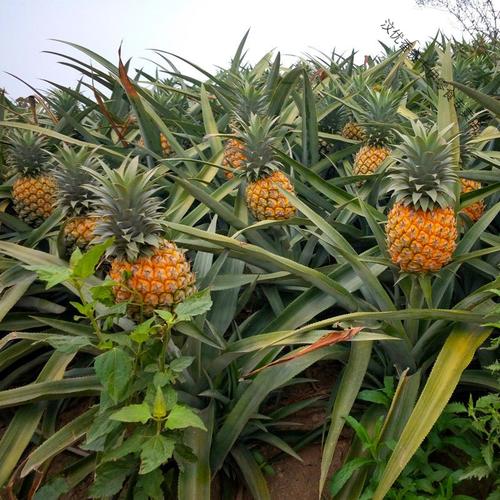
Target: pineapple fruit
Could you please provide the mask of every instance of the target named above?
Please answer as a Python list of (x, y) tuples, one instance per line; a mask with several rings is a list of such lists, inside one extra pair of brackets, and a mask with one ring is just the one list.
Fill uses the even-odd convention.
[(283, 220), (295, 216), (296, 210), (279, 188), (294, 194), (293, 185), (281, 170), (282, 165), (275, 160), (273, 148), (279, 139), (280, 133), (276, 126), (276, 120), (263, 116), (252, 115), (249, 124), (242, 122), (237, 137), (244, 145), (244, 153), (246, 160), (241, 171), (242, 175), (246, 175), (248, 183), (245, 195), (248, 208), (256, 220)]
[(365, 133), (364, 144), (355, 156), (353, 172), (356, 175), (369, 175), (375, 173), (384, 160), (388, 157), (391, 151), (388, 145), (392, 138), (391, 124), (394, 123), (397, 109), (399, 105), (400, 95), (384, 88), (379, 93), (367, 87), (365, 94), (358, 98), (362, 107), (360, 112), (356, 112), (358, 122), (363, 123)]
[[(245, 152), (245, 146), (240, 140), (232, 138), (225, 143), (224, 150), (224, 154), (222, 164), (225, 168), (229, 167), (235, 169), (239, 169), (243, 167), (246, 160)], [(223, 173), (228, 180), (233, 178), (235, 176), (231, 171), (227, 170)]]
[(12, 187), (12, 197), (14, 209), (20, 218), (25, 222), (36, 227), (52, 214), (56, 200), (56, 181), (49, 171), (49, 154), (45, 149), (47, 139), (37, 136), (31, 131), (19, 131), (12, 134), (8, 151), (8, 166), (19, 175)]
[[(461, 212), (468, 216), (474, 223), (483, 215), (485, 208), (485, 204), (483, 200), (480, 200), (469, 205), (461, 210)], [(468, 179), (461, 178), (461, 193), (468, 193), (476, 190), (481, 189), (482, 186), (480, 182)]]
[[(173, 152), (172, 148), (166, 136), (162, 133), (160, 133), (160, 143), (163, 157), (168, 158)], [(145, 145), (144, 138), (140, 138), (138, 143), (140, 147), (144, 147)]]
[(156, 180), (159, 173), (158, 169), (140, 171), (137, 157), (131, 160), (126, 159), (118, 169), (112, 170), (104, 166), (104, 174), (87, 169), (98, 183), (87, 187), (97, 196), (97, 207), (98, 223), (94, 231), (96, 235), (95, 242), (102, 242), (114, 236), (114, 241), (107, 251), (110, 262), (109, 276), (116, 284), (113, 288), (116, 303), (129, 302), (128, 314), (135, 319), (151, 315), (155, 309), (169, 309), (181, 302), (195, 291), (195, 277), (185, 256), (184, 250), (180, 249), (172, 242), (164, 239), (161, 220), (162, 216), (161, 201), (156, 195), (159, 189)]
[(451, 258), (456, 246), (457, 230), (456, 216), (454, 210), (457, 177), (452, 168), (451, 146), (440, 135), (435, 126), (429, 131), (419, 122), (413, 125), (414, 137), (402, 136), (403, 143), (397, 148), (397, 161), (390, 171), (390, 190), (393, 191), (394, 204), (388, 215), (386, 230), (388, 247), (392, 262), (405, 272), (423, 273), (439, 271)]
[(57, 165), (52, 171), (52, 175), (56, 179), (58, 187), (57, 205), (65, 211), (67, 219), (63, 229), (65, 247), (71, 252), (76, 247), (86, 250), (94, 237), (94, 232), (97, 222), (97, 217), (91, 213), (96, 198), (85, 186), (94, 180), (86, 169), (96, 169), (98, 162), (91, 152), (83, 147), (77, 151), (66, 145), (62, 145), (54, 156)]
[(348, 121), (344, 126), (341, 132), (341, 134), (344, 138), (352, 140), (359, 140), (361, 141), (365, 139), (365, 132), (363, 128), (357, 123), (352, 121)]

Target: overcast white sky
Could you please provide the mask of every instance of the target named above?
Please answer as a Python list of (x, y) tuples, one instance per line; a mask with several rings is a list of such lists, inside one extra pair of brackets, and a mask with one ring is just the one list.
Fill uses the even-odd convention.
[[(380, 26), (388, 18), (410, 39), (424, 42), (441, 29), (446, 33), (460, 36), (459, 29), (449, 14), (431, 9), (423, 9), (416, 6), (414, 0), (328, 0), (250, 0), (246, 1), (212, 0), (0, 0), (0, 88), (5, 87), (12, 98), (32, 93), (28, 88), (4, 72), (8, 71), (24, 79), (37, 88), (46, 88), (45, 79), (68, 85), (75, 85), (78, 75), (75, 71), (60, 65), (56, 56), (42, 53), (46, 49), (75, 55), (73, 49), (48, 39), (56, 38), (74, 42), (91, 49), (116, 63), (118, 46), (123, 39), (123, 58), (133, 57), (133, 68), (147, 65), (143, 58), (155, 57), (146, 49), (157, 48), (176, 53), (208, 69), (227, 64), (245, 31), (251, 28), (247, 44), (249, 61), (254, 61), (274, 47), (284, 54), (300, 55), (315, 49), (330, 53), (333, 48), (348, 54), (353, 47), (358, 51), (361, 62), (364, 54), (375, 55), (380, 52), (379, 40), (391, 45), (391, 40)], [(81, 53), (78, 57), (88, 63), (88, 58)]]

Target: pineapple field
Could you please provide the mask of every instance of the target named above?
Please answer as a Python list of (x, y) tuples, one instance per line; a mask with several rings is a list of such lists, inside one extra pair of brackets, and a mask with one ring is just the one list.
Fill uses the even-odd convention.
[(15, 100), (0, 90), (0, 499), (103, 499), (256, 500), (363, 499), (500, 499), (500, 491), (500, 315), (500, 66), (497, 46), (482, 41), (466, 42), (438, 35), (420, 48), (382, 45), (383, 53), (358, 64), (354, 53), (298, 57), (290, 64), (273, 50), (251, 64), (246, 58), (247, 32), (226, 67), (212, 71), (164, 50), (153, 50), (154, 70), (136, 69), (120, 47), (112, 61), (77, 43), (63, 42), (53, 56), (76, 73), (75, 88), (52, 82), (46, 92), (27, 85), (28, 97)]

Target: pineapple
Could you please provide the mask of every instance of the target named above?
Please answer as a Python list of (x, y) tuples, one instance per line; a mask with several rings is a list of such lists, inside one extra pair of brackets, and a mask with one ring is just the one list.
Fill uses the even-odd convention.
[(162, 133), (160, 133), (160, 143), (163, 155), (164, 158), (168, 158), (173, 152), (172, 148), (166, 136)]
[(366, 93), (359, 98), (362, 107), (360, 111), (356, 112), (358, 122), (363, 123), (365, 133), (364, 144), (355, 156), (353, 172), (356, 175), (369, 175), (375, 173), (384, 160), (388, 157), (391, 151), (388, 145), (392, 138), (391, 124), (395, 121), (396, 112), (401, 98), (400, 94), (383, 88), (379, 93), (368, 87)]
[(63, 231), (65, 246), (70, 252), (76, 247), (86, 250), (94, 237), (94, 231), (97, 221), (96, 216), (91, 213), (96, 197), (90, 191), (85, 188), (86, 184), (91, 183), (93, 179), (85, 168), (90, 169), (95, 169), (97, 165), (97, 160), (90, 151), (83, 147), (76, 151), (64, 144), (54, 156), (57, 166), (52, 172), (58, 184), (58, 197), (57, 205), (65, 211), (67, 218)]
[(414, 137), (402, 136), (403, 143), (397, 148), (398, 155), (397, 162), (390, 170), (390, 191), (393, 191), (394, 204), (388, 215), (386, 230), (389, 252), (392, 260), (402, 271), (419, 273), (436, 272), (449, 262), (455, 249), (457, 234), (456, 216), (454, 210), (457, 177), (452, 167), (451, 146), (440, 135), (435, 126), (429, 131), (419, 122), (413, 125)]
[(352, 121), (348, 121), (344, 126), (341, 132), (341, 134), (344, 138), (352, 140), (359, 140), (361, 141), (365, 139), (365, 132), (362, 126)]
[[(233, 134), (237, 135), (241, 124), (249, 124), (252, 115), (266, 116), (268, 111), (269, 97), (263, 80), (251, 74), (235, 75), (229, 74), (228, 76), (232, 86), (227, 98), (233, 107), (229, 127)], [(247, 160), (245, 153), (245, 144), (235, 136), (225, 143), (222, 165), (234, 169), (241, 169)], [(233, 178), (233, 172), (227, 170), (223, 173), (228, 180)]]
[[(461, 212), (468, 216), (474, 223), (483, 215), (485, 208), (485, 204), (483, 200), (480, 200), (462, 209)], [(481, 182), (463, 178), (460, 180), (461, 184), (461, 193), (468, 193), (482, 188)]]
[[(245, 146), (242, 141), (232, 138), (227, 141), (224, 147), (224, 155), (222, 163), (223, 167), (229, 167), (234, 169), (238, 169), (243, 167), (246, 160), (245, 151)], [(232, 179), (234, 175), (231, 171), (226, 170), (224, 174), (227, 179)]]
[(129, 302), (128, 313), (135, 319), (151, 315), (155, 309), (169, 309), (181, 302), (195, 291), (195, 277), (185, 256), (185, 251), (163, 238), (161, 200), (155, 196), (159, 189), (156, 180), (160, 171), (155, 169), (144, 172), (139, 169), (138, 157), (131, 160), (126, 159), (118, 169), (114, 170), (104, 166), (104, 175), (91, 169), (86, 169), (99, 184), (86, 186), (98, 197), (96, 213), (99, 218), (95, 231), (95, 242), (102, 242), (114, 236), (114, 240), (107, 253), (110, 260), (109, 276), (116, 284), (113, 289), (116, 302)]
[(15, 211), (23, 221), (36, 227), (49, 217), (53, 211), (56, 200), (56, 182), (54, 178), (48, 171), (50, 155), (45, 149), (47, 139), (37, 136), (31, 131), (18, 131), (13, 133), (8, 150), (8, 166), (19, 175), (12, 187), (12, 197)]
[[(476, 137), (477, 133), (472, 126), (473, 121), (467, 122), (464, 118), (459, 118), (460, 136), (460, 164), (462, 169), (471, 168), (475, 159), (474, 153), (478, 148), (477, 143), (473, 143), (473, 139)], [(485, 208), (485, 204), (483, 200), (480, 200), (462, 209), (461, 213), (466, 214), (474, 223), (483, 215)], [(468, 179), (462, 178), (460, 180), (462, 193), (468, 193), (482, 188), (482, 186), (480, 182)], [(478, 120), (476, 119), (478, 123), (478, 127), (480, 126)]]
[(262, 116), (252, 115), (248, 124), (240, 122), (241, 131), (237, 133), (237, 137), (244, 145), (244, 154), (247, 159), (244, 166), (241, 170), (242, 175), (246, 175), (248, 182), (245, 195), (248, 208), (257, 220), (283, 220), (295, 216), (296, 210), (284, 194), (280, 192), (279, 188), (294, 194), (294, 188), (289, 180), (280, 169), (282, 165), (274, 159), (274, 152), (273, 147), (279, 139), (281, 131), (276, 129), (276, 119)]
[[(166, 136), (162, 133), (160, 133), (160, 143), (162, 151), (163, 156), (164, 158), (168, 158), (173, 152), (172, 148)], [(145, 145), (144, 138), (140, 138), (138, 143), (140, 147), (144, 147)]]

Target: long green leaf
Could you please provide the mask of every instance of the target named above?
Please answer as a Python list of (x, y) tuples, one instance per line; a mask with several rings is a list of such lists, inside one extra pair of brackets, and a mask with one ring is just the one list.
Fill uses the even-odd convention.
[(349, 414), (356, 398), (366, 373), (372, 350), (372, 342), (351, 343), (351, 351), (348, 363), (344, 369), (339, 387), (336, 396), (332, 412), (330, 425), (326, 441), (323, 450), (319, 486), (319, 498), (321, 498), (322, 494), (332, 461), (336, 446), (346, 418)]
[(438, 356), (425, 386), (393, 452), (385, 469), (372, 500), (382, 500), (434, 425), (448, 402), (458, 384), (463, 372), (472, 360), (476, 351), (488, 337), (493, 329), (482, 328), (477, 325), (457, 324), (449, 335)]

